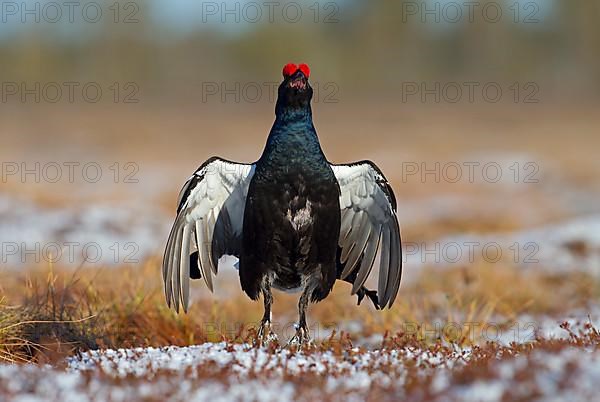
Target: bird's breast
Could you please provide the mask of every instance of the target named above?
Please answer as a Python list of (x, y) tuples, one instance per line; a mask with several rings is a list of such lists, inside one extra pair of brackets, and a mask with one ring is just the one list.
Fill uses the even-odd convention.
[(304, 230), (311, 225), (313, 221), (312, 210), (312, 206), (311, 201), (306, 199), (303, 207), (292, 210), (293, 203), (291, 203), (287, 210), (286, 217), (292, 227), (295, 231), (299, 232)]

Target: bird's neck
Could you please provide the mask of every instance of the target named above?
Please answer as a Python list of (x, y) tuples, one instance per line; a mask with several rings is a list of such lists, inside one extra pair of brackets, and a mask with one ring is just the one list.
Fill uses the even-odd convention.
[(312, 126), (312, 111), (309, 103), (307, 106), (295, 107), (291, 107), (282, 105), (278, 100), (276, 107), (276, 117), (275, 124), (279, 124), (283, 125), (290, 124), (303, 123)]
[(277, 110), (276, 119), (269, 135), (262, 159), (272, 159), (285, 161), (293, 163), (296, 158), (303, 159), (319, 158), (324, 157), (320, 145), (315, 128), (314, 128), (310, 106), (306, 108), (289, 108)]

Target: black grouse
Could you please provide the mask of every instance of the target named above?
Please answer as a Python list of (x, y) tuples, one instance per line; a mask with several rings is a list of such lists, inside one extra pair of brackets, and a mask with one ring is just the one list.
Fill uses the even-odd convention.
[[(239, 257), (238, 269), (242, 289), (254, 301), (263, 296), (265, 312), (259, 329), (259, 337), (264, 340), (271, 336), (272, 288), (288, 292), (301, 292), (299, 303), (299, 320), (293, 342), (302, 344), (310, 341), (306, 318), (308, 303), (321, 301), (328, 296), (336, 280), (352, 283), (352, 294), (357, 294), (359, 303), (367, 295), (377, 309), (392, 306), (399, 288), (402, 268), (400, 233), (396, 213), (396, 201), (391, 187), (378, 167), (368, 160), (344, 165), (330, 164), (322, 151), (312, 119), (311, 101), (313, 90), (309, 83), (310, 70), (306, 64), (287, 64), (283, 71), (284, 80), (279, 87), (275, 120), (262, 155), (254, 164), (242, 164), (214, 157), (206, 161), (185, 184), (179, 195), (177, 215), (167, 242), (162, 268), (167, 304), (179, 311), (180, 302), (186, 313), (189, 302), (189, 279), (203, 278), (209, 289), (213, 290), (213, 275), (217, 275), (218, 261), (224, 254)], [(378, 249), (381, 250), (377, 291), (367, 290), (364, 285), (371, 271)]]

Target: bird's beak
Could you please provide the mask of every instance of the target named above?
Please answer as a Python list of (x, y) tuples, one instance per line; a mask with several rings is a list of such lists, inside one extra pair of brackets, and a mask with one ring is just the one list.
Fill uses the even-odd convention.
[(308, 81), (305, 75), (299, 70), (291, 76), (288, 85), (291, 89), (292, 88), (299, 90), (305, 90), (308, 84)]

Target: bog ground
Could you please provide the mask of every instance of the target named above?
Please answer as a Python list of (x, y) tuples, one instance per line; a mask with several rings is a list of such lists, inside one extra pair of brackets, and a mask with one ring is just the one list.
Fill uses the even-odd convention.
[[(3, 240), (0, 282), (0, 400), (277, 400), (294, 398), (304, 400), (496, 400), (592, 400), (600, 374), (600, 309), (600, 208), (598, 204), (598, 137), (593, 129), (600, 124), (595, 107), (442, 106), (321, 104), (315, 111), (316, 127), (326, 154), (333, 162), (376, 159), (395, 189), (405, 248), (405, 269), (399, 296), (392, 310), (377, 312), (366, 301), (358, 307), (348, 285), (337, 284), (331, 297), (308, 310), (314, 346), (302, 351), (284, 347), (296, 318), (296, 296), (275, 293), (274, 324), (280, 343), (261, 348), (252, 346), (263, 306), (243, 296), (230, 261), (224, 261), (214, 295), (199, 280), (193, 284), (192, 305), (187, 315), (176, 315), (165, 306), (159, 266), (179, 188), (196, 167), (211, 155), (249, 162), (260, 154), (272, 119), (272, 105), (220, 105), (209, 118), (180, 105), (110, 109), (40, 105), (33, 120), (17, 109), (0, 120), (0, 130), (14, 133), (0, 149), (3, 171), (0, 198), (0, 234)], [(94, 163), (103, 171), (97, 182), (82, 173), (85, 163)], [(69, 180), (68, 163), (76, 161), (73, 180)], [(51, 180), (57, 163), (62, 170), (59, 180)], [(359, 109), (363, 119), (346, 117)]]

